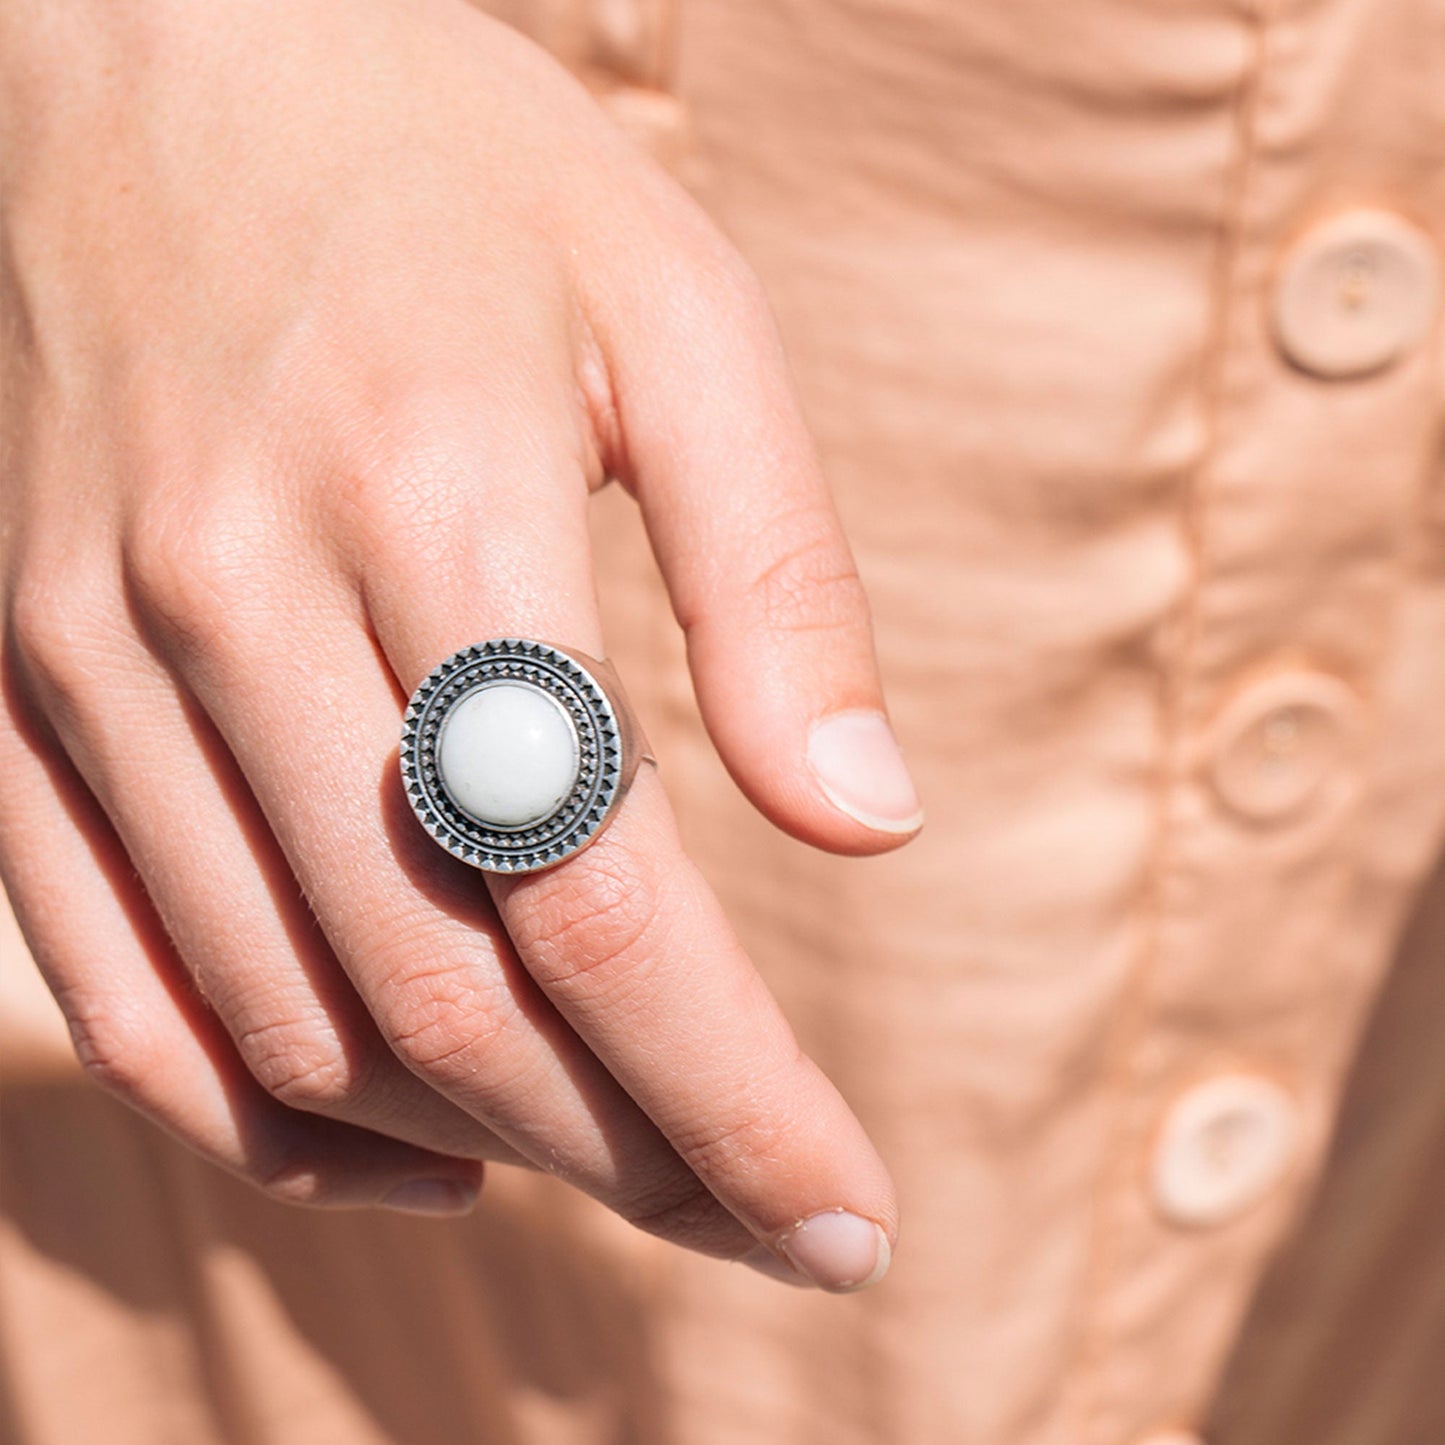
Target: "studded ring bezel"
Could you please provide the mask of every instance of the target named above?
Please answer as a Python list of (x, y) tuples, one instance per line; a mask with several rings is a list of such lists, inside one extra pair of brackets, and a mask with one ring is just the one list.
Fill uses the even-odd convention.
[[(463, 648), (439, 664), (420, 685), (407, 706), (400, 756), (401, 768), (407, 798), (426, 831), (453, 855), (480, 870), (503, 873), (525, 873), (549, 866), (580, 850), (597, 834), (617, 798), (622, 779), (623, 732), (614, 705), (601, 684), (573, 657), (545, 643), (506, 637)], [(567, 711), (577, 735), (579, 767), (577, 780), (567, 797), (544, 819), (521, 828), (490, 827), (465, 813), (447, 793), (436, 766), (437, 741), (449, 710), (479, 686), (500, 681), (520, 682), (541, 688)]]

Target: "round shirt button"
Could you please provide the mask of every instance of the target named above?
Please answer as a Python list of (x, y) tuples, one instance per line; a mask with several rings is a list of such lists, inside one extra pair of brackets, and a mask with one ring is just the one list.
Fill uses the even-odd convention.
[(1307, 232), (1287, 256), (1274, 293), (1273, 322), (1277, 343), (1285, 356), (1303, 370), (1324, 378), (1355, 378), (1388, 367), (1421, 340), (1431, 324), (1439, 291), (1437, 251), (1428, 236), (1404, 219), (1386, 211), (1362, 209), (1339, 214)]
[(1278, 1084), (1254, 1075), (1222, 1075), (1195, 1086), (1178, 1098), (1168, 1113), (1157, 1142), (1152, 1171), (1153, 1198), (1160, 1214), (1172, 1223), (1194, 1226), (1219, 1225), (1234, 1218), (1266, 1195), (1282, 1178), (1294, 1153), (1297, 1130), (1296, 1110), (1290, 1097)]
[(1358, 731), (1359, 700), (1346, 684), (1325, 674), (1293, 671), (1274, 675), (1245, 689), (1224, 709), (1213, 729), (1211, 776), (1217, 795), (1235, 813), (1261, 823), (1284, 822), (1305, 811), (1345, 798), (1355, 785), (1356, 771), (1351, 753)]

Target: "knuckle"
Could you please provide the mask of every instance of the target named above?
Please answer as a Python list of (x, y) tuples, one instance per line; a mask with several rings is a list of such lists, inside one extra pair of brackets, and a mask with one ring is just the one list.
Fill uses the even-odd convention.
[(473, 1066), (477, 1058), (494, 1055), (494, 1046), (508, 1025), (508, 1016), (475, 983), (475, 969), (466, 963), (459, 962), (389, 974), (388, 1001), (377, 1010), (379, 1027), (390, 1049), (413, 1073), (445, 1083), (462, 1079), (474, 1084)]
[(737, 250), (720, 235), (703, 235), (681, 254), (686, 257), (683, 271), (668, 288), (661, 303), (671, 307), (674, 321), (695, 334), (712, 335), (750, 347), (775, 336), (775, 325), (771, 304), (756, 272)]
[(725, 243), (721, 253), (714, 256), (711, 263), (719, 287), (722, 311), (755, 340), (766, 337), (770, 342), (776, 340), (776, 325), (772, 304), (761, 278), (750, 264), (731, 244)]
[(806, 1115), (800, 1113), (799, 1074), (817, 1070), (795, 1041), (787, 1055), (768, 1066), (760, 1065), (746, 1077), (745, 1091), (688, 1125), (672, 1129), (669, 1136), (676, 1152), (704, 1177), (728, 1177), (745, 1162), (748, 1169), (796, 1157)]
[(124, 581), (144, 617), (171, 649), (186, 655), (204, 655), (227, 650), (254, 622), (265, 595), (268, 555), (277, 547), (277, 530), (267, 524), (263, 510), (238, 485), (205, 499), (151, 510), (131, 529), (123, 544)]
[(256, 1162), (246, 1166), (244, 1176), (266, 1196), (276, 1202), (306, 1208), (327, 1208), (338, 1202), (339, 1192), (328, 1168), (319, 1160), (287, 1151), (282, 1161)]
[(594, 845), (582, 868), (538, 876), (516, 918), (510, 920), (513, 940), (533, 976), (547, 989), (595, 998), (598, 992), (634, 986), (644, 979), (663, 947), (665, 901), (661, 882), (647, 865), (603, 839)]
[(475, 400), (465, 409), (438, 387), (438, 392), (394, 397), (384, 412), (348, 429), (348, 441), (332, 491), (332, 500), (346, 533), (358, 539), (368, 561), (402, 567), (435, 565), (437, 557), (455, 548), (456, 539), (475, 531), (475, 481), (482, 444), (475, 436)]
[(33, 571), (17, 579), (10, 601), (9, 630), (14, 649), (27, 675), (42, 688), (51, 704), (79, 706), (103, 687), (106, 674), (114, 667), (110, 659), (119, 647), (117, 609), (103, 597), (94, 577), (82, 571)]
[(709, 1174), (724, 1174), (735, 1170), (740, 1160), (753, 1162), (786, 1159), (795, 1149), (797, 1135), (794, 1121), (783, 1113), (754, 1106), (721, 1115), (690, 1130), (674, 1131), (672, 1139), (677, 1152), (699, 1171)]
[[(439, 586), (451, 581), (458, 562), (476, 558), (469, 544), (477, 520), (461, 505), (455, 488), (397, 479), (392, 487), (377, 489), (376, 496), (385, 493), (385, 503), (355, 502), (357, 521), (351, 535), (359, 537), (357, 569), (364, 575), (392, 579), (427, 577)], [(409, 495), (416, 499), (410, 506), (403, 499)]]
[(767, 530), (769, 536), (786, 539), (749, 581), (744, 592), (750, 604), (768, 629), (785, 633), (848, 631), (869, 627), (870, 615), (867, 599), (856, 567), (830, 516), (815, 510), (792, 515)]
[(269, 1021), (238, 1033), (235, 1044), (247, 1068), (263, 1089), (280, 1103), (303, 1112), (326, 1114), (354, 1110), (369, 1091), (375, 1072), (375, 1062), (369, 1054), (348, 1052), (333, 1032), (289, 1020)]
[(78, 988), (58, 988), (55, 995), (67, 1022), (74, 1054), (86, 1076), (106, 1093), (139, 1108), (152, 1091), (157, 1077), (163, 1077), (154, 1041), (142, 1019), (118, 1010), (109, 1003), (93, 1000)]
[(613, 1207), (620, 1217), (640, 1230), (664, 1239), (702, 1249), (734, 1247), (746, 1230), (720, 1203), (698, 1176), (683, 1172), (667, 1182), (654, 1182), (634, 1198), (622, 1201)]
[[(652, 234), (666, 242), (664, 252), (684, 274), (682, 289), (673, 293), (686, 298), (688, 294), (725, 310), (735, 307), (770, 312), (763, 285), (755, 268), (703, 207), (698, 206), (691, 197), (672, 191), (660, 211), (649, 216)], [(666, 296), (659, 292), (658, 299), (665, 302)]]
[(630, 232), (637, 246), (652, 260), (646, 274), (649, 314), (665, 331), (684, 332), (695, 342), (699, 337), (718, 339), (731, 333), (755, 340), (775, 330), (771, 305), (757, 271), (705, 210), (692, 197), (670, 186), (645, 198), (634, 217), (646, 225)]

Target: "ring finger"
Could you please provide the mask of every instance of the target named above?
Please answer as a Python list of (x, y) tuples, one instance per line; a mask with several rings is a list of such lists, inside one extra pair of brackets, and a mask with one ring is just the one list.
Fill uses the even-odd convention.
[(101, 803), (198, 990), (225, 1026), (240, 1056), (262, 1087), (281, 1104), (347, 1121), (444, 1153), (515, 1163), (526, 1160), (472, 1117), (425, 1086), (386, 1049), (307, 906), (244, 779), (203, 712), (180, 694), (156, 658), (137, 644), (68, 672), (62, 665), (27, 670), (29, 689), (44, 701), (49, 722), (93, 795)]

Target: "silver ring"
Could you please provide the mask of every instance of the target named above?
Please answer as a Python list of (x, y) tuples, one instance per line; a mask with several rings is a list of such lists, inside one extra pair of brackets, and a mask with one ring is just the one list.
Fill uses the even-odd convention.
[(463, 648), (438, 665), (418, 687), (407, 707), (399, 757), (407, 799), (428, 834), (457, 858), (483, 871), (507, 874), (534, 872), (568, 858), (595, 840), (614, 817), (642, 761), (655, 762), (611, 664), (568, 648), (527, 639), (502, 637)]

